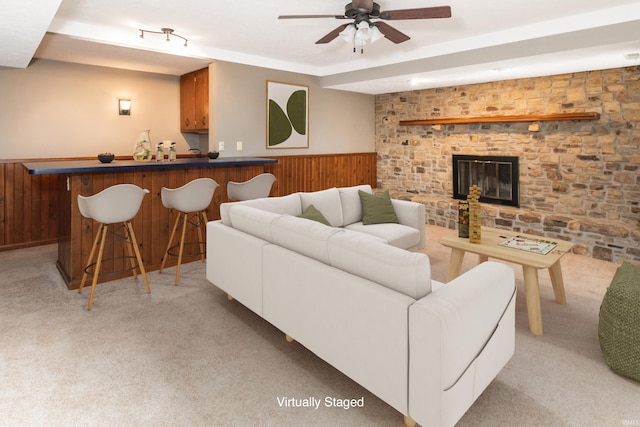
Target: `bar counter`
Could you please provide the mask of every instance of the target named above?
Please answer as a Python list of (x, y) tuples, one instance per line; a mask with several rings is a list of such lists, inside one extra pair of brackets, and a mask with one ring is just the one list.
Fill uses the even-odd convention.
[[(177, 213), (164, 207), (161, 200), (161, 187), (177, 188), (197, 178), (206, 177), (214, 179), (219, 185), (207, 210), (208, 220), (219, 219), (219, 205), (228, 200), (226, 191), (227, 181), (245, 181), (260, 173), (267, 172), (277, 163), (276, 159), (256, 157), (234, 157), (213, 159), (199, 158), (180, 158), (175, 161), (147, 162), (117, 159), (110, 163), (101, 163), (97, 160), (30, 161), (23, 164), (30, 174), (57, 174), (64, 178), (58, 180), (58, 254), (57, 267), (70, 290), (78, 288), (97, 228), (93, 220), (82, 217), (77, 204), (77, 195), (89, 196), (95, 194), (112, 185), (130, 183), (149, 190), (138, 213), (132, 221), (145, 268), (153, 291), (153, 272), (159, 269)], [(123, 260), (103, 263), (100, 283), (132, 275), (121, 272), (127, 268)], [(118, 258), (126, 254), (126, 249), (115, 240), (105, 251), (105, 258)], [(172, 256), (168, 260), (165, 268), (175, 266), (177, 259)], [(196, 233), (188, 233), (186, 241), (197, 241)], [(200, 258), (183, 259), (183, 263)]]
[(262, 165), (278, 162), (274, 159), (255, 157), (234, 157), (224, 158), (217, 159), (201, 158), (183, 158), (172, 161), (163, 161), (159, 162), (153, 161), (115, 160), (110, 163), (101, 163), (97, 160), (79, 160), (59, 161), (37, 162), (28, 162), (23, 164), (30, 174), (40, 175), (41, 174), (69, 174), (103, 172), (114, 171), (118, 172), (127, 171), (157, 170), (172, 169), (176, 168), (242, 166), (253, 165)]

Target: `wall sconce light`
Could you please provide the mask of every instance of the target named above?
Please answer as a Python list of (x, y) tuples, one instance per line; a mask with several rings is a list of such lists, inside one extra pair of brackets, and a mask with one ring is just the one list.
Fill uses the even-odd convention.
[(131, 100), (129, 99), (119, 99), (119, 115), (130, 115), (131, 111)]

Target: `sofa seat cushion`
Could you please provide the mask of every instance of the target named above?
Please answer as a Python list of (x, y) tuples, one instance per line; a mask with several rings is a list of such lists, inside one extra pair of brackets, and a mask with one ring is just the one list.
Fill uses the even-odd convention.
[(328, 241), (331, 236), (337, 233), (341, 232), (341, 228), (327, 226), (319, 222), (293, 216), (289, 215), (281, 215), (271, 223), (271, 228), (272, 242), (280, 246), (309, 257), (329, 265)]
[(374, 236), (351, 232), (347, 229), (343, 229), (343, 232), (333, 234), (328, 242), (329, 260), (331, 266), (369, 280), (418, 300), (431, 292), (431, 279), (429, 258), (425, 254), (406, 251), (379, 241)]
[(401, 224), (388, 223), (364, 225), (361, 221), (345, 226), (346, 229), (372, 235), (383, 239), (390, 245), (403, 249), (409, 250), (418, 247), (421, 238), (420, 231), (412, 227)]

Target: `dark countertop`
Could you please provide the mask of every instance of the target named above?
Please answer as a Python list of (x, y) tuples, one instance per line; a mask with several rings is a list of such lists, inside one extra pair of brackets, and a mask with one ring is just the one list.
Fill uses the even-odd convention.
[(153, 160), (145, 162), (130, 160), (115, 160), (110, 163), (102, 163), (98, 160), (42, 161), (44, 162), (34, 161), (22, 163), (29, 173), (37, 175), (44, 174), (83, 173), (92, 173), (99, 172), (164, 169), (198, 167), (213, 167), (234, 166), (253, 165), (277, 163), (276, 159), (263, 158), (259, 157), (220, 157), (216, 159), (211, 159), (206, 158), (195, 158), (179, 159), (169, 162), (170, 161), (157, 162)]

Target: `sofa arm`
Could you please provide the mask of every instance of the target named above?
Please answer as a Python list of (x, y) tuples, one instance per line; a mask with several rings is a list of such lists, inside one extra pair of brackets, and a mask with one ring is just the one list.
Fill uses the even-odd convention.
[(504, 366), (513, 354), (515, 346), (515, 301), (516, 287), (513, 269), (505, 264), (494, 262), (484, 262), (413, 304), (409, 312), (410, 360), (409, 388), (410, 394), (409, 415), (423, 426), (427, 420), (434, 425), (454, 425)]
[(420, 233), (420, 241), (418, 249), (424, 248), (426, 244), (425, 217), (425, 208), (424, 204), (404, 200), (392, 199), (392, 205), (400, 224), (406, 225), (417, 229)]

